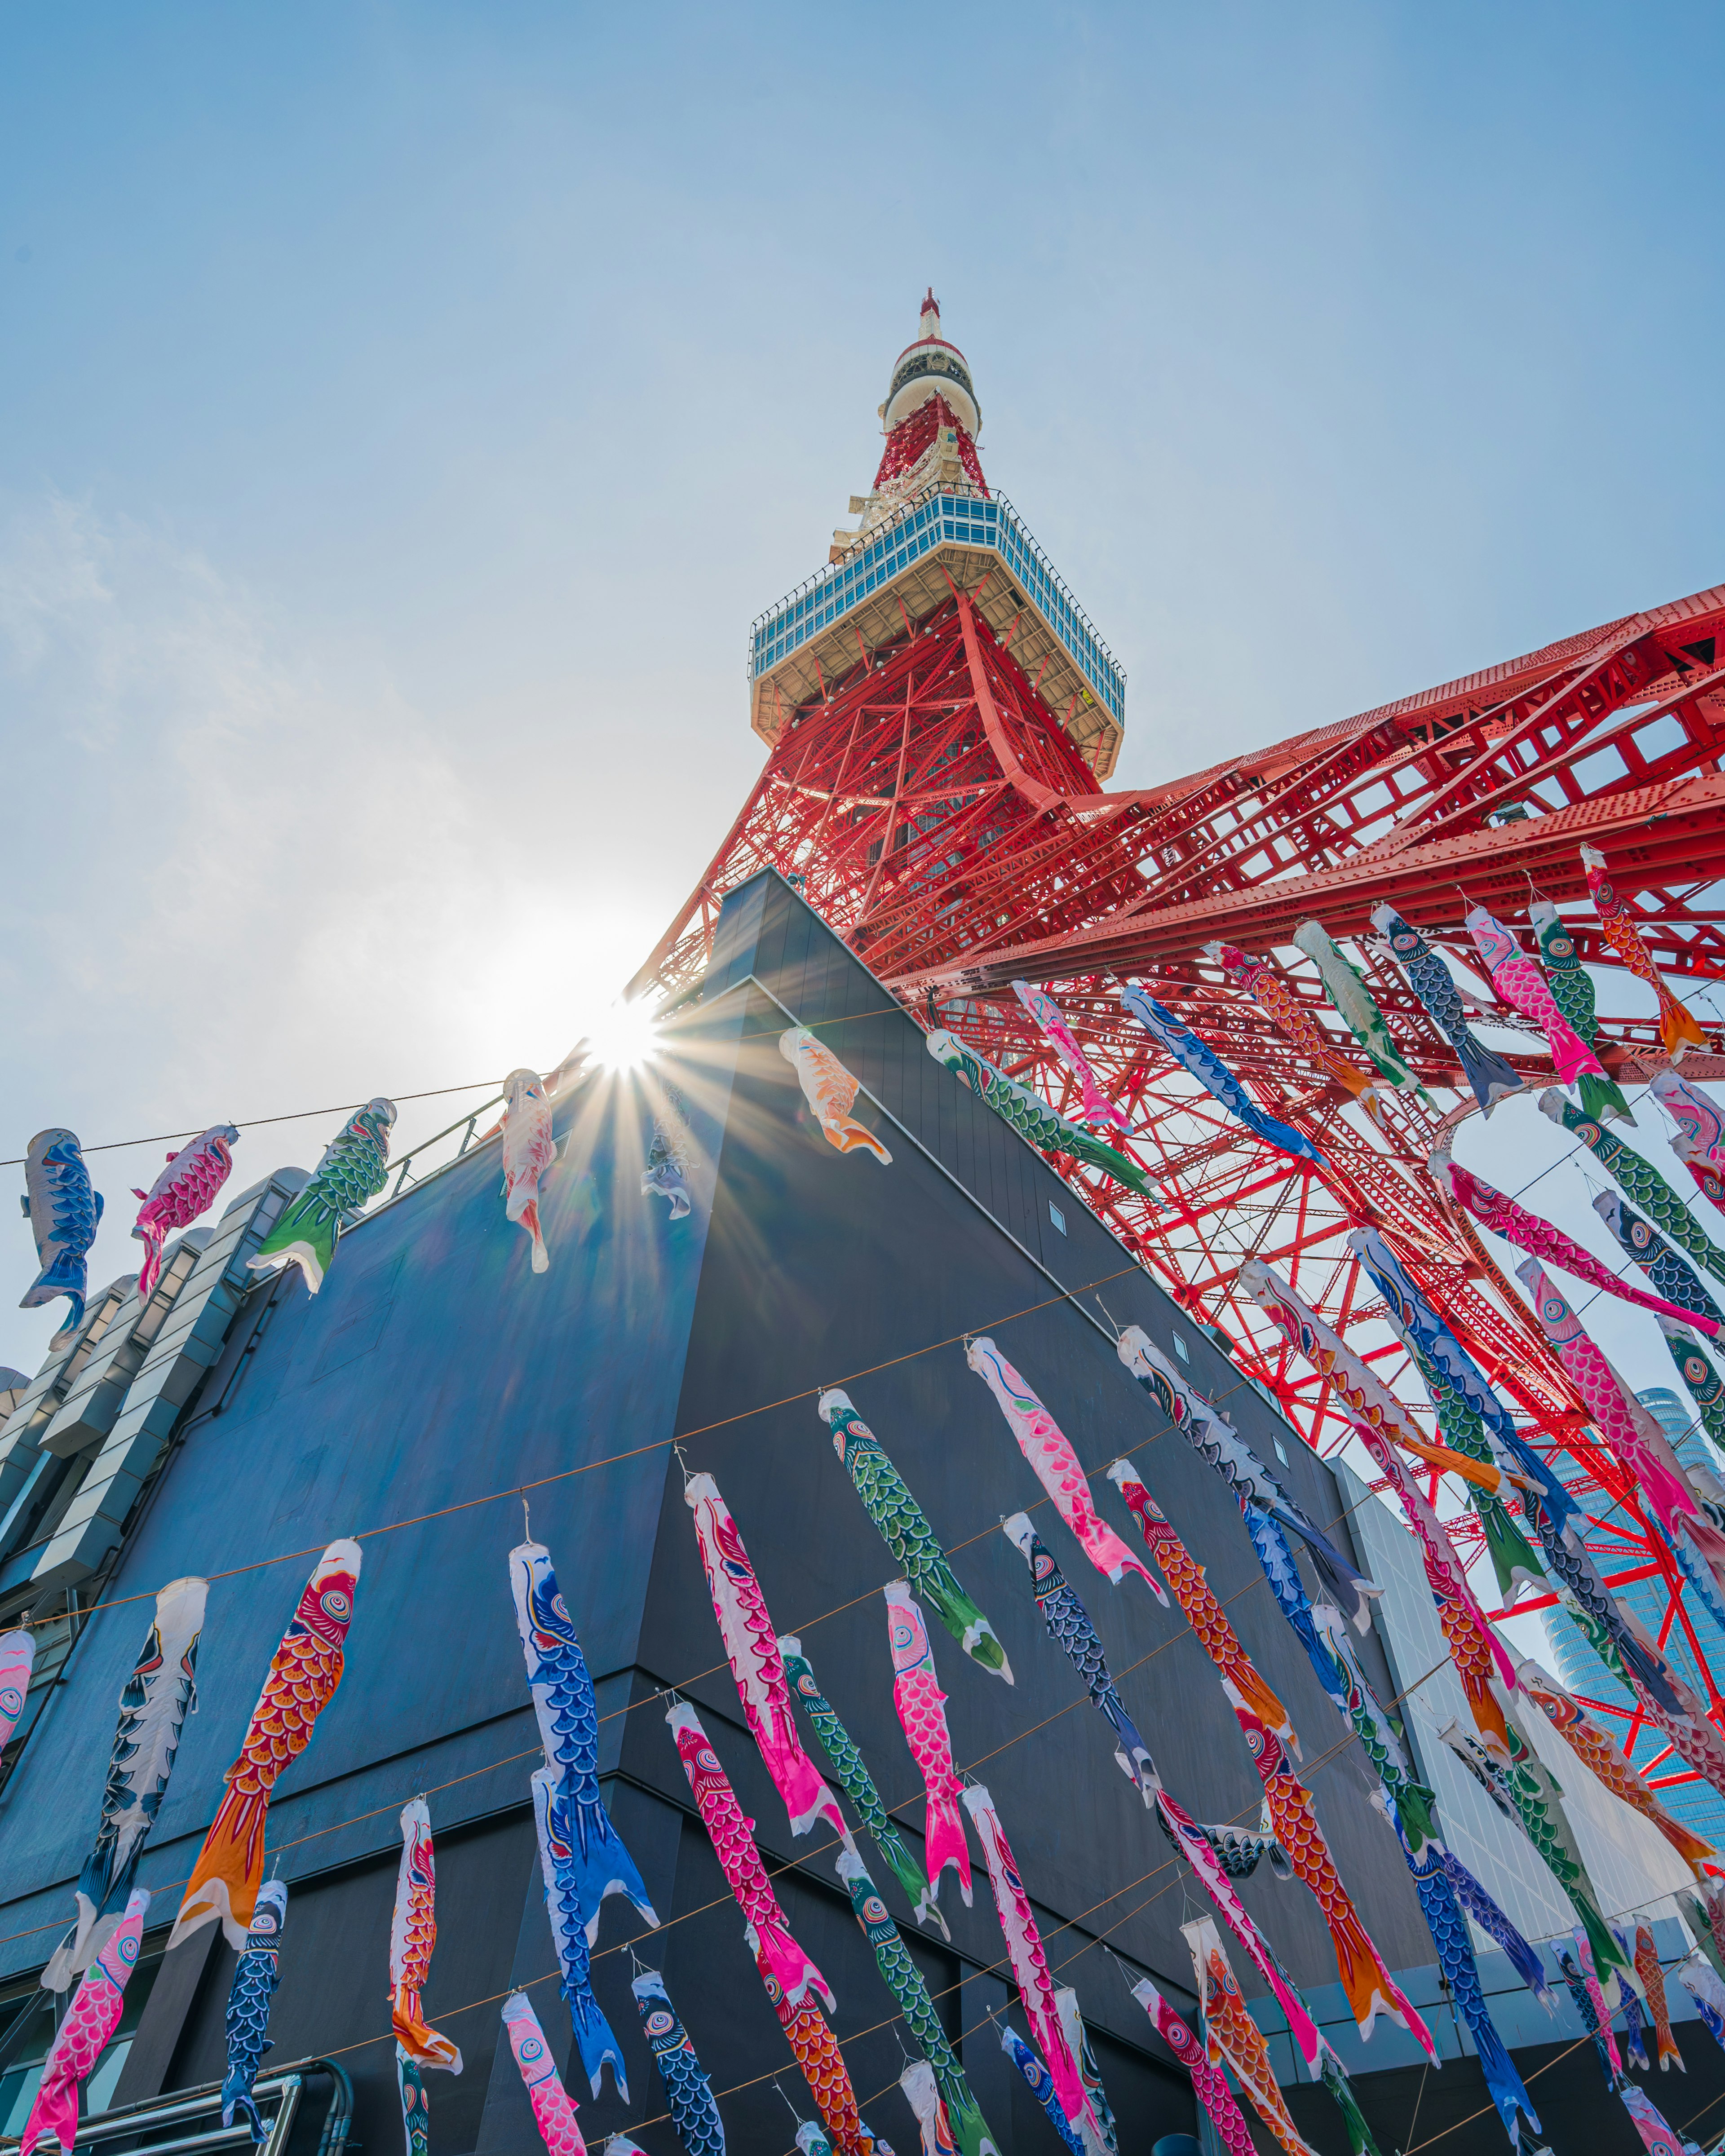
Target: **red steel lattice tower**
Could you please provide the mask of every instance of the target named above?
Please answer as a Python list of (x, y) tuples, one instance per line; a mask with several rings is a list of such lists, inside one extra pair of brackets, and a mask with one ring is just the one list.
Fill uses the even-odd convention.
[[(930, 293), (880, 411), (886, 442), (872, 490), (850, 502), (857, 526), (834, 532), (827, 566), (752, 625), (748, 665), (752, 724), (768, 746), (767, 765), (711, 864), (636, 983), (674, 991), (699, 975), (725, 892), (766, 865), (783, 872), (910, 1009), (952, 1030), (1070, 1113), (1074, 1085), (1011, 991), (1014, 978), (1048, 988), (1133, 1127), (1130, 1146), (1158, 1195), (1153, 1204), (1056, 1156), (1075, 1189), (1322, 1450), (1346, 1440), (1346, 1419), (1236, 1285), (1245, 1258), (1268, 1261), (1423, 1414), (1426, 1406), (1343, 1240), (1351, 1226), (1373, 1222), (1538, 1439), (1589, 1486), (1608, 1578), (1661, 1577), (1669, 1589), (1666, 1625), (1694, 1649), (1722, 1722), (1725, 1709), (1672, 1564), (1615, 1462), (1590, 1440), (1575, 1392), (1473, 1224), (1441, 1199), (1425, 1165), (1434, 1142), (1473, 1108), (1450, 1045), (1367, 936), (1373, 906), (1389, 901), (1469, 976), (1480, 963), (1461, 924), (1469, 901), (1485, 904), (1538, 952), (1526, 920), (1529, 880), (1560, 907), (1585, 963), (1612, 965), (1589, 901), (1579, 848), (1603, 850), (1661, 968), (1676, 980), (1725, 980), (1724, 586), (1634, 614), (1364, 714), (1142, 790), (1106, 792), (1125, 721), (1124, 674), (1009, 502), (985, 481), (974, 381)], [(1308, 1134), (1332, 1164), (1327, 1176), (1253, 1139), (1154, 1046), (1117, 1000), (1126, 979), (1140, 980), (1222, 1055), (1266, 1110)], [(1312, 918), (1348, 950), (1430, 1099), (1398, 1093), (1373, 1115), (1358, 1101), (1363, 1058), (1291, 937)], [(1332, 1045), (1315, 1053), (1277, 1030), (1206, 951), (1221, 942), (1266, 960)], [(1620, 1083), (1645, 1080), (1666, 1063), (1654, 1021), (1602, 1016), (1601, 1053)], [(1553, 1075), (1543, 1036), (1497, 1008), (1522, 1041), (1509, 1058), (1536, 1090)], [(1725, 1041), (1713, 1036), (1683, 1064), (1689, 1078), (1725, 1078)]]

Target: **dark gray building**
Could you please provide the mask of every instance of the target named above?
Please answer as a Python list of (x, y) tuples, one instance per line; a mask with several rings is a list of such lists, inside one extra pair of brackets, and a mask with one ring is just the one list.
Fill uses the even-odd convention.
[[(537, 2147), (497, 2010), (523, 1984), (562, 2058), (570, 2049), (539, 1879), (526, 1780), (539, 1756), (506, 1575), (527, 1499), (534, 1537), (549, 1544), (598, 1684), (604, 1788), (665, 1924), (648, 1935), (620, 1897), (607, 1902), (594, 1962), (596, 1991), (626, 2050), (631, 2107), (568, 2078), (592, 2145), (621, 2127), (657, 2156), (676, 2147), (629, 1995), (630, 1945), (660, 1969), (718, 2093), (733, 2151), (778, 2152), (812, 2107), (759, 1982), (664, 1721), (668, 1689), (693, 1701), (748, 1813), (794, 1933), (838, 1993), (834, 2023), (867, 2120), (904, 2153), (914, 2148), (896, 2010), (839, 1884), (824, 1828), (796, 1842), (745, 1729), (713, 1617), (672, 1442), (724, 1491), (781, 1632), (794, 1632), (914, 1840), (922, 1785), (895, 1714), (881, 1589), (897, 1569), (834, 1456), (814, 1394), (842, 1383), (898, 1465), (1010, 1654), (1010, 1690), (933, 1634), (956, 1760), (993, 1790), (1060, 1981), (1076, 1986), (1107, 2090), (1133, 2155), (1195, 2122), (1193, 2098), (1101, 1942), (1191, 2011), (1191, 1968), (1178, 1926), (1208, 1907), (1112, 1758), (1113, 1738), (1038, 1620), (1024, 1563), (998, 1522), (1042, 1496), (963, 1342), (992, 1332), (1094, 1470), (1130, 1451), (1300, 1729), (1320, 1820), (1370, 1932), (1432, 2023), (1449, 2063), (1430, 2080), (1393, 2025), (1362, 2048), (1345, 2017), (1327, 1931), (1307, 1890), (1260, 1873), (1240, 1890), (1350, 2065), (1386, 2148), (1477, 2111), (1484, 2088), (1435, 1981), (1430, 1939), (1366, 1767), (1274, 1606), (1229, 1495), (1121, 1368), (1110, 1323), (1139, 1322), (1230, 1414), (1314, 1517), (1348, 1534), (1333, 1478), (1034, 1152), (926, 1053), (921, 1030), (782, 880), (765, 874), (727, 899), (707, 977), (668, 1019), (655, 1067), (685, 1095), (696, 1145), (694, 1211), (677, 1222), (640, 1184), (653, 1125), (650, 1083), (621, 1074), (578, 1077), (557, 1106), (567, 1150), (544, 1185), (550, 1271), (530, 1273), (526, 1237), (505, 1220), (495, 1140), (377, 1208), (344, 1238), (322, 1293), (247, 1274), (243, 1262), (300, 1175), (284, 1169), (235, 1199), (209, 1235), (187, 1237), (148, 1312), (118, 1291), (92, 1301), (91, 1332), (31, 1383), (0, 1434), (0, 1618), (54, 1614), (0, 1800), (0, 2010), (10, 2014), (12, 2132), (50, 2029), (33, 1978), (71, 1915), (71, 1889), (94, 1829), (118, 1697), (161, 1584), (187, 1573), (211, 1579), (198, 1704), (141, 1876), (157, 1896), (116, 2067), (98, 2092), (116, 2104), (218, 2078), (232, 1953), (212, 1926), (163, 1959), (166, 1933), (275, 1644), (321, 1546), (355, 1534), (365, 1552), (342, 1684), (271, 1808), (269, 1859), (290, 1886), (274, 2058), (333, 2057), (354, 2084), (357, 2137), (374, 2153), (399, 2146), (386, 1976), (400, 1806), (426, 1792), (437, 1836), (439, 1930), (427, 2010), (466, 2054), (460, 2079), (429, 2073), (434, 2156)], [(1211, 1666), (1181, 1620), (1132, 1578), (1109, 1587), (1044, 1502), (1033, 1517), (1095, 1619), (1127, 1700), (1170, 1789), (1199, 1820), (1255, 1824), (1260, 1785)], [(998, 2016), (1024, 2030), (979, 1856), (973, 1908), (945, 1887), (952, 1944), (916, 1928), (883, 1865), (875, 1871), (989, 2118), (1011, 2151), (1053, 2150), (1053, 2134), (999, 2051)], [(857, 1111), (891, 1149), (890, 1168), (826, 1142), (777, 1043), (791, 1023), (813, 1026), (866, 1087)], [(1604, 2118), (1584, 2053), (1535, 2090), (1577, 2089), (1589, 2150), (1634, 2146), (1625, 2118)], [(1322, 2089), (1290, 2094), (1318, 2148), (1347, 2145)], [(1502, 2145), (1490, 2112), (1449, 2136), (1456, 2153)], [(1096, 1503), (1134, 1541), (1126, 1511), (1097, 1471)], [(1394, 1687), (1375, 1638), (1364, 1650), (1386, 1697)]]

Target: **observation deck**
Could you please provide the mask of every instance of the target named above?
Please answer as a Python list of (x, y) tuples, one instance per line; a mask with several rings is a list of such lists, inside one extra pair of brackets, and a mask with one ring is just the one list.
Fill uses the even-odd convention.
[(944, 483), (920, 493), (861, 537), (840, 562), (823, 569), (755, 620), (751, 630), (748, 669), (752, 727), (770, 746), (799, 706), (825, 694), (829, 684), (884, 644), (963, 590), (998, 637), (1018, 624), (1012, 653), (1101, 782), (1113, 772), (1124, 727), (1125, 673), (1007, 499), (969, 485)]

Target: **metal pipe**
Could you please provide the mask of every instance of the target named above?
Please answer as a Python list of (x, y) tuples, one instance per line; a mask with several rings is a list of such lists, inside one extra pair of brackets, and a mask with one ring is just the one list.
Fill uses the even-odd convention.
[(351, 2079), (346, 2070), (331, 2061), (321, 2059), (307, 2062), (307, 2071), (321, 2070), (330, 2075), (336, 2092), (336, 2099), (332, 2101), (327, 2113), (316, 2156), (342, 2156), (353, 2116), (353, 2092)]
[[(322, 2073), (331, 2082), (331, 2095), (316, 2156), (341, 2156), (352, 2118), (354, 2092), (347, 2071), (331, 2060), (311, 2057), (275, 2070), (256, 2083), (254, 2093), (260, 2103), (280, 2097), (261, 2156), (284, 2156), (308, 2076)], [(80, 2149), (123, 2137), (148, 2137), (159, 2128), (220, 2111), (222, 2083), (213, 2082), (171, 2096), (150, 2097), (81, 2119), (74, 2145)], [(200, 2132), (177, 2134), (163, 2140), (146, 2139), (139, 2156), (190, 2156), (190, 2152), (251, 2143), (250, 2125), (244, 2120), (232, 2127), (213, 2126)], [(0, 2137), (0, 2150), (17, 2148), (18, 2137)], [(41, 2145), (60, 2148), (57, 2135), (44, 2134)]]

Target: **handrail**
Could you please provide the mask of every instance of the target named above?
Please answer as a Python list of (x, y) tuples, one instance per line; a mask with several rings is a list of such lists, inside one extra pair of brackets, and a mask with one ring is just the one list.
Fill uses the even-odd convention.
[[(347, 1224), (351, 1228), (372, 1218), (395, 1204), (408, 1189), (418, 1189), (455, 1165), (471, 1147), (488, 1143), (502, 1134), (503, 1122), (501, 1116), (475, 1140), (475, 1127), (488, 1110), (506, 1106), (508, 1096), (501, 1092), (390, 1163), (395, 1176), (394, 1186), (373, 1200)], [(592, 1067), (586, 1057), (584, 1040), (545, 1077), (547, 1092), (561, 1106), (572, 1096), (574, 1087), (591, 1075)], [(453, 1155), (409, 1184), (406, 1173), (411, 1163), (456, 1130), (464, 1130), (462, 1142)]]
[[(415, 1188), (460, 1159), (475, 1142), (475, 1127), (489, 1110), (506, 1106), (509, 1095), (501, 1092), (392, 1161), (391, 1168), (395, 1175), (394, 1188), (374, 1203), (362, 1219), (392, 1203), (403, 1194), (410, 1163), (459, 1129), (465, 1132), (461, 1142), (450, 1159), (442, 1163), (427, 1176), (414, 1179)], [(575, 1082), (588, 1075), (585, 1036), (557, 1065), (544, 1075), (547, 1096), (562, 1098)], [(484, 1144), (502, 1131), (501, 1117), (476, 1141)]]
[(932, 480), (876, 524), (857, 536), (858, 547), (848, 550), (843, 561), (822, 566), (798, 583), (779, 601), (762, 610), (750, 623), (749, 634), (752, 648), (765, 624), (781, 617), (796, 601), (813, 593), (818, 586), (829, 586), (842, 581), (844, 571), (858, 556), (860, 547), (871, 545), (911, 519), (918, 507), (928, 505), (936, 496), (948, 495), (961, 500), (981, 501), (1002, 500), (967, 482), (945, 482)]
[(427, 1138), (390, 1164), (396, 1175), (395, 1187), (388, 1194), (391, 1199), (400, 1195), (406, 1183), (409, 1167), (414, 1159), (465, 1125), (464, 1137), (454, 1157), (459, 1159), (473, 1142), (475, 1131), (480, 1116), (489, 1110), (504, 1105), (508, 1096), (501, 1092)]
[[(353, 2091), (347, 2071), (331, 2060), (310, 2056), (275, 2069), (257, 2082), (253, 2093), (261, 2108), (277, 2100), (260, 2156), (284, 2156), (306, 2079), (320, 2073), (331, 2079), (331, 2091), (316, 2156), (341, 2156), (353, 2117)], [(80, 2118), (74, 2144), (77, 2150), (119, 2138), (141, 2135), (221, 2111), (223, 2083), (218, 2082), (160, 2094)], [(186, 2152), (252, 2143), (250, 2125), (242, 2118), (231, 2127), (215, 2126), (203, 2131), (141, 2142), (137, 2156), (186, 2156)], [(19, 2137), (0, 2135), (0, 2152), (19, 2147)], [(61, 2148), (57, 2135), (49, 2131), (42, 2137), (39, 2147)]]

